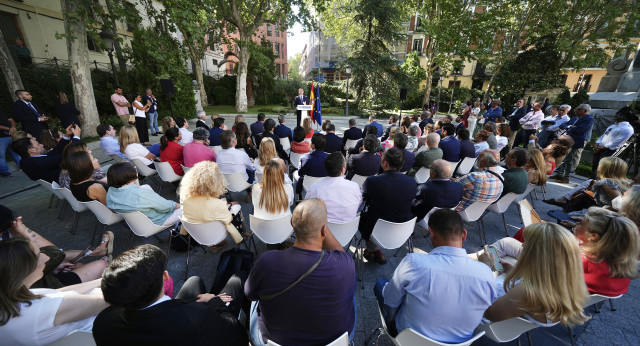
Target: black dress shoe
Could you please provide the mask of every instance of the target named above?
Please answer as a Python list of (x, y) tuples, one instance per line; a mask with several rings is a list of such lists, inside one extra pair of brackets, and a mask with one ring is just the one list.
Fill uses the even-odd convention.
[(154, 136), (158, 136), (158, 133), (153, 133), (150, 135)]
[(559, 202), (554, 199), (544, 199), (543, 202), (547, 204), (556, 205), (554, 206), (564, 207), (565, 205), (565, 203)]
[(387, 259), (381, 251), (382, 250), (378, 250), (374, 252), (371, 252), (365, 251), (363, 255), (365, 259), (369, 262), (376, 262), (381, 265), (382, 265), (387, 263)]

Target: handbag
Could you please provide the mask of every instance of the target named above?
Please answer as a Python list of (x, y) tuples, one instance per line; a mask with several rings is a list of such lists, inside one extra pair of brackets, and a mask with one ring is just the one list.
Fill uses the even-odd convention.
[(582, 189), (577, 191), (573, 194), (568, 202), (567, 208), (567, 212), (577, 211), (589, 208), (589, 207), (597, 205), (594, 198), (594, 192), (589, 190)]
[(134, 114), (130, 114), (129, 116), (128, 114), (128, 122), (131, 124), (135, 124), (136, 120), (135, 122), (135, 116)]

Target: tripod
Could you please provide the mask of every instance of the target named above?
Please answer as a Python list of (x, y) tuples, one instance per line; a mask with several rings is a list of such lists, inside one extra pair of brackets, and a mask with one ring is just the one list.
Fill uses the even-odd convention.
[(633, 176), (638, 175), (638, 147), (640, 138), (640, 134), (636, 133), (635, 132), (629, 140), (612, 154), (611, 157), (618, 157), (627, 162), (629, 166), (630, 171), (633, 165)]

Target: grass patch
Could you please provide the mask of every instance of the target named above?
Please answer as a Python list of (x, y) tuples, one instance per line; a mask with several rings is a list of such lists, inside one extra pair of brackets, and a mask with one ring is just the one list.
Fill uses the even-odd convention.
[[(286, 107), (279, 105), (273, 104), (275, 105), (257, 105), (249, 107), (247, 113), (252, 114), (256, 114), (262, 112), (268, 115), (275, 115), (280, 114), (283, 112), (292, 111)], [(209, 114), (242, 114), (237, 112), (236, 111), (235, 106), (229, 105), (215, 105), (213, 106), (204, 107), (204, 110)], [(267, 109), (272, 111), (270, 112), (260, 111), (260, 109)]]

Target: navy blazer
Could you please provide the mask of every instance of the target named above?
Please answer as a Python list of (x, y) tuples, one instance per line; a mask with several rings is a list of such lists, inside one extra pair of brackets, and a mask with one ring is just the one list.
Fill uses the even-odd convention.
[(590, 114), (586, 114), (576, 120), (572, 127), (569, 128), (566, 133), (567, 135), (571, 136), (575, 143), (572, 148), (573, 150), (585, 147), (584, 146), (584, 142), (591, 139), (586, 137), (590, 133), (594, 123), (594, 118)]
[(274, 134), (279, 138), (289, 138), (289, 141), (291, 144), (292, 140), (292, 132), (290, 128), (283, 124), (280, 124), (276, 126), (274, 130)]
[[(25, 174), (32, 180), (42, 179), (48, 182), (58, 181), (60, 173), (60, 162), (61, 164), (63, 150), (70, 141), (62, 138), (55, 147), (43, 156), (36, 157), (30, 156), (23, 157), (20, 161), (20, 167)], [(77, 139), (73, 139), (73, 141), (80, 141)]]
[(460, 152), (459, 159), (463, 159), (467, 157), (476, 157), (474, 143), (469, 140), (462, 140), (464, 141), (460, 141)]
[(298, 172), (300, 177), (307, 175), (314, 177), (326, 177), (327, 175), (326, 170), (324, 166), (324, 162), (328, 154), (323, 151), (318, 150), (314, 150), (309, 154), (302, 157), (301, 162), (301, 166)]
[(294, 102), (294, 109), (299, 105), (303, 105), (303, 103), (306, 103), (307, 106), (308, 104), (309, 106), (310, 102), (309, 98), (305, 95), (304, 94), (301, 98), (299, 94), (298, 96), (295, 97)]
[(286, 163), (289, 159), (287, 154), (284, 150), (280, 142), (280, 138), (275, 135), (275, 134), (271, 132), (265, 131), (260, 136), (256, 136), (257, 142), (257, 148), (259, 149), (262, 139), (266, 138), (270, 138), (274, 141), (275, 147), (279, 157), (285, 161)]
[(219, 146), (221, 145), (220, 136), (224, 131), (223, 129), (214, 127), (209, 130), (209, 145), (212, 146)]
[(524, 106), (522, 106), (517, 109), (515, 113), (509, 116), (509, 123), (511, 131), (517, 131), (520, 127), (520, 125), (519, 120), (526, 115), (526, 110)]
[(363, 139), (362, 130), (354, 126), (344, 131), (343, 138), (343, 146), (346, 144), (347, 140), (360, 140), (362, 137)]
[(366, 135), (368, 126), (373, 126), (377, 128), (377, 137), (381, 137), (383, 135), (384, 129), (382, 125), (376, 121), (374, 120), (369, 124), (364, 127), (362, 137), (363, 139)]
[(433, 120), (432, 117), (430, 117), (423, 119), (419, 124), (419, 126), (422, 132), (424, 132), (424, 127), (425, 129), (426, 125), (430, 123), (433, 124)]
[(36, 112), (22, 100), (18, 100), (11, 104), (11, 112), (13, 119), (21, 122), (23, 130), (30, 134), (40, 142), (40, 135), (42, 131), (48, 129), (48, 126), (46, 122), (42, 122), (38, 119), (43, 115), (41, 111), (35, 103), (31, 103), (36, 110)]
[(502, 109), (498, 106), (494, 109), (489, 109), (484, 115), (484, 119), (485, 117), (486, 121), (496, 122), (497, 118), (501, 117), (503, 112)]
[(400, 172), (406, 172), (413, 167), (413, 166), (415, 162), (415, 154), (404, 149), (404, 153), (405, 157), (404, 159), (404, 163), (401, 169), (400, 168)]
[(342, 152), (343, 146), (342, 142), (343, 142), (341, 138), (339, 137), (334, 133), (327, 133), (325, 136), (326, 141), (326, 145), (324, 151), (328, 153), (332, 153), (337, 151)]
[(205, 128), (206, 130), (210, 130), (210, 128), (204, 121), (200, 120), (199, 119), (196, 123), (196, 128)]
[(418, 186), (418, 190), (412, 204), (411, 211), (418, 220), (422, 220), (432, 208), (436, 207), (441, 208), (452, 208), (458, 205), (462, 198), (463, 191), (463, 187), (460, 183), (452, 181), (448, 179), (429, 180)]
[(460, 141), (452, 136), (447, 136), (441, 140), (439, 144), (439, 148), (443, 150), (443, 159), (450, 162), (458, 162), (460, 158)]
[(363, 176), (370, 176), (375, 175), (379, 172), (381, 161), (381, 157), (372, 152), (364, 151), (358, 154), (350, 155), (347, 166), (347, 179), (350, 179), (356, 174)]

